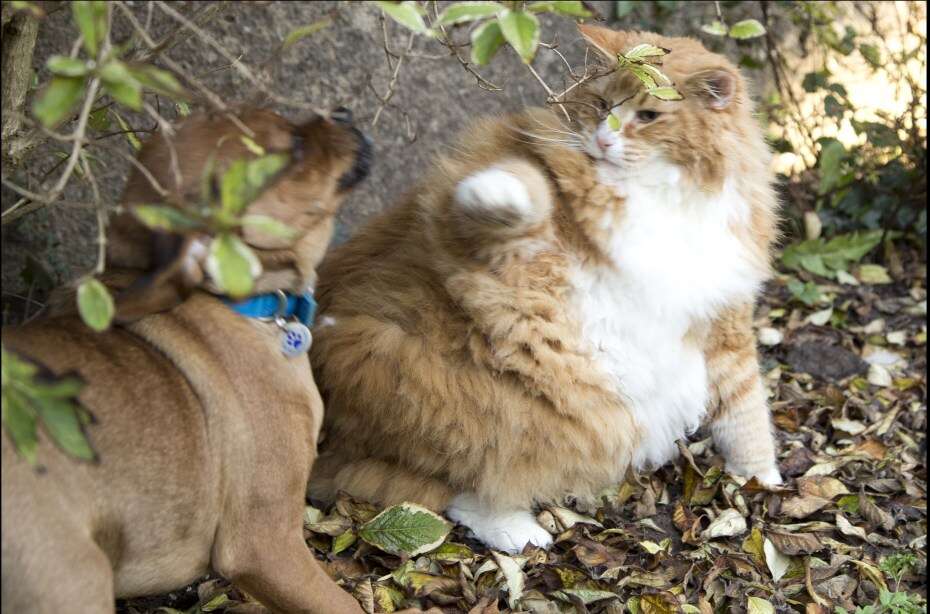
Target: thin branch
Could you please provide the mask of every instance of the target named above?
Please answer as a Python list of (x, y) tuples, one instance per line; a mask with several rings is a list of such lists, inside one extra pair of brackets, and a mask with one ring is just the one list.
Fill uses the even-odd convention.
[[(379, 96), (380, 100), (380, 104), (375, 113), (371, 123), (372, 127), (376, 126), (383, 111), (396, 92), (396, 88), (401, 68), (408, 52), (412, 49), (416, 34), (411, 32), (404, 53), (399, 56), (394, 67), (393, 73), (386, 92), (383, 96)], [(385, 37), (384, 42), (385, 53), (389, 53), (387, 49), (387, 40)]]

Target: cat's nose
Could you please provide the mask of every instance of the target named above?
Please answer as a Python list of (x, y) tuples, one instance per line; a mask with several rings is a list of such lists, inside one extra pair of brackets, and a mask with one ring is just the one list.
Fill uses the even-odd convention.
[(596, 141), (601, 150), (606, 150), (611, 144), (608, 137), (606, 135), (598, 134), (596, 137)]

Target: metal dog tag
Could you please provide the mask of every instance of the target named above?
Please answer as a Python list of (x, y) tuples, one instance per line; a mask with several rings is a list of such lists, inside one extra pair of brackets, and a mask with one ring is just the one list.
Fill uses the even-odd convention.
[(311, 333), (308, 327), (297, 321), (284, 324), (282, 327), (281, 348), (284, 355), (290, 357), (298, 356), (307, 352), (311, 345), (312, 341)]

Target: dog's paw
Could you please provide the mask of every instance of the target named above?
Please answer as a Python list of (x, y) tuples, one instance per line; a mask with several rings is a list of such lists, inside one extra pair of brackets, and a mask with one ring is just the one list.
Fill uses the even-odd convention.
[(521, 218), (529, 217), (533, 212), (533, 206), (527, 186), (517, 177), (511, 173), (497, 168), (491, 168), (474, 174), (466, 178), (459, 183), (455, 192), (455, 200), (463, 209), (479, 212), (493, 213), (502, 210)]
[(520, 510), (497, 512), (480, 508), (475, 495), (458, 495), (447, 510), (449, 518), (469, 528), (478, 539), (493, 549), (513, 554), (521, 552), (526, 544), (547, 549), (552, 543), (552, 537), (536, 520), (529, 510)]

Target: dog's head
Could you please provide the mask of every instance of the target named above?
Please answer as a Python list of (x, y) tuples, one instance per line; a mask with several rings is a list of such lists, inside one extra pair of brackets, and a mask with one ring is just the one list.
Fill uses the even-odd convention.
[[(174, 232), (152, 230), (140, 222), (133, 211), (136, 206), (157, 203), (182, 209), (203, 198), (205, 177), (218, 178), (238, 160), (251, 160), (266, 154), (285, 154), (288, 162), (267, 181), (242, 214), (268, 217), (291, 230), (286, 234), (271, 232), (260, 225), (244, 225), (236, 232), (260, 260), (262, 272), (255, 281), (253, 293), (264, 293), (279, 289), (301, 291), (315, 284), (315, 268), (325, 252), (332, 233), (334, 216), (344, 195), (367, 176), (371, 157), (371, 142), (353, 125), (350, 111), (340, 108), (324, 116), (316, 116), (298, 126), (268, 110), (253, 110), (237, 113), (238, 122), (224, 115), (193, 115), (177, 127), (174, 136), (155, 135), (143, 146), (121, 201), (124, 210), (113, 220), (109, 234), (108, 269), (122, 272), (124, 290), (117, 294), (117, 317), (124, 322), (173, 307), (195, 287), (217, 290), (203, 263), (212, 237), (200, 231)], [(159, 193), (156, 183), (168, 196)]]

